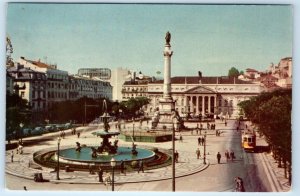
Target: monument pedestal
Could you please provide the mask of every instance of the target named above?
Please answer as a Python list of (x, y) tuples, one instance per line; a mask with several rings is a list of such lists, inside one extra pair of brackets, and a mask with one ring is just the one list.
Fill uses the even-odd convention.
[(172, 98), (168, 98), (166, 99), (164, 98), (159, 101), (159, 121), (157, 125), (157, 128), (162, 129), (167, 129), (169, 130), (173, 128), (174, 117), (175, 113), (175, 100), (174, 102)]

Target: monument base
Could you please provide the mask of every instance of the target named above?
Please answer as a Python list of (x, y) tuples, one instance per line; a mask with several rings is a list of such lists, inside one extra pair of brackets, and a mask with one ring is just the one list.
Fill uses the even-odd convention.
[(175, 102), (171, 97), (169, 98), (164, 98), (159, 101), (160, 105), (159, 110), (159, 121), (156, 128), (159, 129), (163, 129), (172, 130), (173, 128), (174, 116), (175, 108)]

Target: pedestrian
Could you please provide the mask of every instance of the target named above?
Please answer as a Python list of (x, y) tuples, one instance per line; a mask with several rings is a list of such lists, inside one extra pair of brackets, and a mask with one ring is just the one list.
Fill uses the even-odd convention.
[(180, 135), (179, 139), (181, 143), (182, 141), (183, 143), (183, 138), (181, 134)]
[(176, 163), (178, 163), (179, 156), (179, 152), (178, 154), (177, 149), (174, 154), (174, 158)]
[(238, 192), (245, 192), (245, 188), (244, 187), (242, 178), (238, 177), (235, 177), (234, 182), (235, 180), (236, 186), (235, 191)]
[(202, 140), (199, 136), (198, 138), (198, 146), (200, 146), (202, 141)]
[(227, 163), (229, 159), (230, 158), (228, 150), (226, 150), (225, 152), (225, 156)]
[(126, 175), (125, 170), (125, 164), (123, 160), (121, 160), (120, 167), (121, 173), (125, 175)]
[(230, 155), (231, 160), (232, 162), (235, 157), (233, 150), (232, 152), (231, 150)]
[(216, 136), (218, 136), (218, 130), (216, 130), (215, 133)]
[(22, 188), (26, 191), (27, 191), (27, 187), (25, 186)]
[(203, 146), (205, 142), (205, 138), (203, 136), (201, 139), (202, 146)]
[(103, 171), (100, 166), (98, 172), (99, 182), (103, 182)]
[(197, 159), (199, 159), (201, 155), (200, 156), (200, 152), (199, 147), (196, 151)]
[(93, 174), (93, 168), (91, 164), (89, 164), (89, 174)]
[(225, 119), (225, 126), (227, 126), (227, 121)]
[(80, 136), (80, 132), (78, 132), (77, 135), (78, 139)]
[(220, 164), (221, 156), (220, 152), (218, 152), (217, 155), (218, 164)]
[(239, 130), (239, 126), (237, 126), (236, 131), (237, 133)]
[(139, 163), (139, 165), (138, 174), (141, 170), (144, 174), (144, 165), (143, 160), (140, 160)]
[(14, 154), (13, 150), (12, 152), (11, 150), (11, 162), (13, 162)]

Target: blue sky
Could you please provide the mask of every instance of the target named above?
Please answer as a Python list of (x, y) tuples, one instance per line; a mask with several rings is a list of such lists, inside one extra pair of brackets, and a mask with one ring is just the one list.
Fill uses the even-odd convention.
[(200, 69), (205, 76), (227, 75), (229, 69), (233, 66), (241, 70), (248, 68), (253, 68), (264, 71), (271, 62), (277, 64), (282, 57), (292, 56), (293, 26), (291, 6), (249, 5), (163, 5), (107, 4), (20, 4), (8, 4), (7, 17), (7, 33), (11, 38), (14, 49), (13, 57), (15, 61), (21, 56), (34, 60), (40, 59), (49, 63), (57, 63), (59, 69), (65, 70), (75, 74), (79, 68), (88, 67), (106, 67), (111, 68), (122, 67), (141, 71), (147, 75), (155, 75), (156, 71), (163, 71), (163, 52), (165, 32), (170, 31), (172, 36), (171, 43), (174, 53), (172, 57), (172, 76), (187, 75), (195, 75)]

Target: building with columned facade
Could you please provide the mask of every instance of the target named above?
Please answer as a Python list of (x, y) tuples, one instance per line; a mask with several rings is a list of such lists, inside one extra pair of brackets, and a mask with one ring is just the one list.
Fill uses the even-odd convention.
[[(261, 85), (246, 81), (240, 80), (234, 77), (221, 76), (205, 77), (204, 78), (200, 71), (198, 76), (179, 76), (171, 78), (171, 94), (174, 101), (175, 99), (175, 108), (182, 117), (188, 113), (192, 115), (200, 115), (215, 114), (233, 118), (239, 115), (238, 103), (257, 95), (263, 91), (263, 87)], [(151, 116), (159, 106), (159, 101), (163, 96), (163, 80), (159, 80), (157, 81), (149, 82), (146, 84), (138, 84), (124, 83), (123, 88), (123, 97), (126, 101), (129, 97), (145, 96), (151, 99), (151, 101), (147, 108), (147, 111)]]

